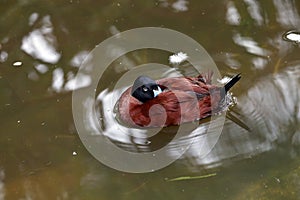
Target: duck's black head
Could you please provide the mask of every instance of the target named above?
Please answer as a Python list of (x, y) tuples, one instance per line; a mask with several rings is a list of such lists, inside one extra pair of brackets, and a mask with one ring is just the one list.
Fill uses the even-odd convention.
[(154, 98), (162, 92), (161, 88), (159, 86), (155, 81), (150, 78), (146, 76), (139, 76), (134, 82), (133, 87), (132, 85), (131, 95), (140, 101), (144, 103), (149, 100), (153, 99)]

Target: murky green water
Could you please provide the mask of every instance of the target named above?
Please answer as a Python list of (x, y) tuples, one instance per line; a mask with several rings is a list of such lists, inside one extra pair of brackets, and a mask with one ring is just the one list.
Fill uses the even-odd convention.
[[(116, 1), (40, 1), (28, 0), (10, 1), (0, 0), (0, 120), (1, 124), (0, 141), (0, 200), (7, 199), (237, 199), (300, 199), (300, 170), (299, 165), (300, 125), (300, 73), (299, 44), (284, 40), (281, 35), (290, 30), (300, 30), (300, 5), (298, 1), (254, 1), (250, 0), (238, 1), (189, 1), (185, 0), (133, 1), (126, 0)], [(249, 127), (249, 131), (230, 120), (226, 120), (222, 134), (211, 152), (204, 158), (198, 156), (201, 149), (197, 142), (178, 160), (169, 166), (151, 173), (137, 174), (119, 172), (102, 164), (88, 152), (79, 138), (74, 123), (72, 113), (72, 81), (84, 57), (98, 44), (116, 33), (134, 28), (151, 26), (173, 29), (189, 36), (201, 44), (213, 58), (223, 76), (242, 73), (242, 79), (233, 90), (238, 102), (231, 113)], [(151, 49), (133, 52), (118, 59), (106, 70), (98, 89), (98, 95), (106, 89), (108, 94), (114, 94), (114, 83), (132, 67), (150, 62), (168, 64), (169, 52)], [(150, 139), (156, 149), (173, 139), (168, 135), (161, 134)], [(216, 174), (210, 177), (199, 179), (175, 181), (167, 181), (173, 178), (187, 176), (193, 177), (208, 174)], [(196, 75), (192, 69), (181, 65), (178, 70), (185, 75)], [(130, 150), (131, 146), (113, 133), (116, 141)], [(185, 143), (191, 140), (202, 138), (197, 136), (186, 137)], [(156, 78), (161, 77), (161, 72), (151, 71)], [(100, 114), (104, 112), (101, 102), (104, 98), (100, 98)], [(172, 128), (165, 130), (166, 134), (173, 132)]]

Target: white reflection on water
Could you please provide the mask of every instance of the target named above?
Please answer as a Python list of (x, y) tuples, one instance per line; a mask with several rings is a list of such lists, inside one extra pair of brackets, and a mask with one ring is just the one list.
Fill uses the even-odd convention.
[(53, 64), (57, 63), (61, 56), (56, 50), (55, 45), (56, 47), (56, 38), (53, 34), (53, 27), (49, 14), (42, 19), (42, 25), (40, 28), (36, 29), (29, 33), (29, 35), (23, 37), (22, 42), (21, 49), (25, 52), (33, 57), (33, 58), (42, 60), (42, 61)]
[[(284, 27), (289, 28), (294, 27), (292, 28), (299, 27), (300, 21), (299, 12), (298, 14), (297, 6), (295, 1), (285, 0), (273, 0), (273, 4), (277, 11), (276, 14), (276, 18), (277, 22), (281, 24)], [(256, 24), (260, 26), (264, 24), (268, 24), (271, 19), (269, 14), (266, 9), (261, 7), (260, 1), (250, 0), (244, 0), (245, 3), (247, 8), (248, 13), (251, 17), (256, 23)], [(244, 10), (240, 10), (236, 7), (234, 3), (236, 1), (228, 1), (227, 6), (226, 19), (228, 24), (235, 25), (240, 25), (241, 19), (240, 13), (244, 12)], [(246, 20), (248, 19), (243, 19)]]
[(35, 12), (31, 14), (29, 18), (29, 26), (32, 26), (37, 20), (39, 16), (39, 14)]
[(277, 20), (282, 26), (286, 26), (287, 28), (294, 27), (299, 27), (300, 23), (300, 19), (299, 15), (295, 1), (283, 0), (273, 0), (274, 4), (274, 5), (277, 10), (276, 15), (277, 13)]
[(175, 11), (180, 12), (188, 11), (188, 6), (189, 2), (186, 0), (178, 0), (172, 4), (172, 7)]
[(177, 0), (174, 2), (170, 2), (167, 0), (159, 0), (159, 4), (161, 7), (165, 7), (165, 8), (169, 7), (173, 8), (175, 12), (183, 12), (188, 11), (188, 7), (189, 1), (185, 0)]
[(86, 74), (79, 73), (74, 77), (73, 73), (71, 72), (69, 72), (68, 75), (68, 80), (65, 85), (64, 88), (66, 91), (71, 91), (82, 88), (89, 86), (91, 83), (91, 77), (88, 75), (84, 75)]
[(250, 0), (244, 0), (244, 2), (248, 5), (247, 9), (252, 18), (255, 20), (258, 25), (262, 25), (264, 20), (262, 16), (260, 7), (259, 2), (260, 1)]
[(256, 69), (262, 69), (268, 64), (268, 60), (264, 58), (258, 57), (256, 57), (252, 59), (252, 62)]
[(88, 56), (89, 52), (90, 51), (81, 51), (79, 52), (71, 59), (70, 64), (71, 66), (76, 67), (80, 67), (80, 66), (86, 57)]
[(213, 57), (215, 61), (219, 61), (223, 62), (228, 66), (233, 69), (239, 69), (241, 67), (241, 63), (238, 60), (238, 54), (236, 54), (229, 52), (221, 52), (218, 54), (214, 55), (214, 57)]
[(62, 69), (60, 68), (58, 68), (53, 71), (52, 84), (52, 89), (56, 92), (60, 92), (62, 89), (64, 82), (64, 73)]
[(74, 76), (73, 72), (69, 72), (67, 75), (67, 80), (65, 80), (63, 68), (56, 68), (53, 72), (52, 82), (51, 89), (56, 92), (58, 93), (60, 92), (71, 91), (89, 86), (91, 83), (91, 78), (90, 76), (85, 74), (79, 73), (75, 76)]
[[(137, 138), (144, 138), (142, 134), (145, 134), (146, 130), (138, 129), (128, 128), (124, 126), (120, 125), (116, 118), (116, 114), (114, 112), (114, 107), (122, 93), (127, 88), (122, 88), (120, 89), (116, 89), (112, 92), (110, 92), (106, 89), (99, 94), (97, 98), (97, 103), (100, 107), (99, 108), (101, 112), (99, 117), (101, 121), (101, 126), (102, 134), (111, 139), (118, 142), (123, 143), (129, 144), (133, 141), (131, 141), (131, 137)], [(139, 143), (147, 143), (147, 141), (143, 139), (142, 140), (144, 141), (139, 141)]]
[(287, 144), (291, 147), (285, 151), (294, 156), (294, 148), (299, 147), (300, 141), (300, 129), (299, 125), (300, 121), (300, 69), (300, 65), (288, 67), (283, 73), (270, 76), (265, 78), (256, 84), (244, 95), (238, 98), (239, 103), (236, 109), (240, 116), (237, 116), (251, 129), (251, 133), (231, 121), (228, 120), (225, 125), (220, 139), (209, 155), (204, 158), (197, 156), (199, 152), (197, 145), (193, 145), (185, 156), (189, 161), (189, 165), (192, 169), (198, 166), (212, 167), (217, 165), (221, 165), (225, 162), (229, 162), (233, 158), (245, 158), (253, 156), (263, 152), (276, 149), (281, 145)]
[(271, 54), (271, 52), (270, 51), (259, 46), (260, 45), (251, 38), (249, 37), (245, 37), (241, 36), (238, 32), (238, 34), (235, 34), (233, 37), (234, 42), (239, 45), (246, 48), (247, 52), (248, 52), (255, 55), (262, 56), (267, 56)]
[(98, 119), (94, 117), (95, 115), (93, 108), (93, 107), (95, 104), (95, 100), (93, 98), (89, 97), (87, 97), (82, 103), (86, 111), (86, 116), (84, 117), (86, 121), (85, 120), (84, 127), (85, 125), (85, 130), (89, 131), (92, 135), (98, 135), (99, 129), (98, 123)]
[(231, 1), (230, 0), (227, 4), (227, 8), (226, 17), (227, 23), (231, 25), (239, 25), (240, 23), (241, 18), (239, 13), (236, 7), (235, 8), (235, 4)]
[(264, 48), (260, 47), (258, 43), (251, 38), (249, 37), (243, 37), (238, 33), (232, 36), (235, 43), (245, 48), (246, 48), (247, 52), (256, 56), (260, 56), (253, 59), (252, 58), (252, 62), (256, 69), (263, 69), (268, 63), (268, 58), (272, 53), (272, 52)]
[(5, 176), (4, 169), (3, 171), (0, 167), (0, 200), (4, 200), (5, 199), (5, 195), (4, 180)]
[(49, 70), (47, 66), (48, 65), (42, 64), (37, 64), (34, 66), (37, 71), (42, 74), (44, 74)]
[(8, 53), (5, 51), (1, 51), (0, 54), (0, 62), (2, 63), (6, 61), (8, 57)]
[[(234, 0), (232, 0), (227, 2), (226, 7), (226, 22), (231, 25), (238, 26), (240, 25), (249, 30), (239, 29), (235, 30), (232, 37), (234, 42), (238, 45), (245, 48), (248, 53), (251, 54), (251, 62), (255, 69), (264, 69), (268, 64), (276, 62), (280, 65), (281, 58), (287, 55), (292, 48), (292, 46), (285, 41), (282, 40), (282, 32), (278, 32), (277, 36), (275, 31), (269, 33), (264, 31), (264, 33), (260, 34), (259, 33), (270, 26), (273, 26), (274, 20), (272, 19), (273, 13), (273, 9), (275, 10), (276, 20), (279, 24), (275, 26), (286, 28), (286, 31), (299, 27), (300, 21), (299, 12), (297, 8), (296, 1), (282, 0), (274, 0), (269, 10), (261, 1), (249, 0), (245, 0), (243, 5)], [(226, 58), (222, 59), (229, 67), (236, 69), (239, 64), (238, 58), (233, 60), (231, 56)], [(257, 34), (262, 36), (266, 33), (265, 41), (261, 42), (260, 38), (256, 37)], [(292, 40), (297, 41), (294, 36)], [(273, 47), (275, 47), (277, 51), (274, 51)], [(239, 15), (246, 11), (247, 13)], [(245, 22), (242, 25), (241, 22)]]

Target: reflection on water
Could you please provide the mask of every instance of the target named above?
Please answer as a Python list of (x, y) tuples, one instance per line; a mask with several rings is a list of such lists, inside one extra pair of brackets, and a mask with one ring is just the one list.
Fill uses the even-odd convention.
[[(29, 35), (24, 37), (22, 41), (21, 49), (25, 52), (33, 57), (33, 58), (38, 59), (45, 62), (54, 64), (57, 63), (61, 56), (56, 50), (55, 47), (57, 44), (55, 36), (53, 34), (53, 25), (52, 25), (50, 16), (45, 16), (41, 21), (42, 24), (40, 28), (36, 29), (29, 33)], [(33, 13), (30, 17), (29, 22), (30, 25), (34, 24), (35, 20), (39, 17), (37, 13)]]
[(0, 200), (4, 200), (5, 195), (4, 182), (5, 176), (4, 169), (3, 171), (0, 167)]
[(239, 45), (246, 48), (247, 52), (254, 55), (266, 57), (266, 56), (270, 55), (270, 52), (258, 46), (258, 44), (250, 38), (245, 37), (241, 37), (241, 35), (237, 34), (238, 35), (234, 35), (233, 38), (234, 42)]
[[(299, 1), (288, 0), (258, 1), (251, 0), (199, 1), (178, 0), (140, 1), (136, 0), (112, 2), (107, 0), (94, 2), (86, 1), (73, 1), (57, 2), (47, 1), (0, 1), (0, 115), (1, 119), (0, 148), (0, 200), (9, 199), (173, 199), (299, 199), (299, 147), (300, 143), (299, 120), (300, 116), (299, 95), (299, 46), (292, 41), (299, 41), (297, 33), (289, 42), (282, 39), (282, 35), (291, 30), (298, 33), (300, 24)], [(189, 131), (175, 146), (170, 146), (169, 156), (178, 157), (178, 152), (172, 150), (193, 140), (192, 145), (182, 158), (169, 167), (154, 173), (135, 175), (117, 172), (106, 167), (94, 160), (84, 148), (77, 135), (71, 114), (71, 99), (70, 91), (88, 86), (91, 80), (83, 74), (80, 81), (74, 80), (78, 67), (91, 49), (108, 37), (122, 31), (143, 26), (167, 27), (185, 33), (201, 43), (213, 56), (223, 75), (231, 75), (242, 72), (242, 79), (233, 92), (238, 98), (238, 105), (230, 111), (250, 128), (250, 132), (228, 119), (222, 134), (213, 150), (207, 156), (198, 155), (206, 148), (201, 142), (205, 136), (206, 125), (199, 126), (196, 132)], [(166, 134), (143, 139), (144, 130), (136, 129), (132, 135), (119, 133), (133, 131), (123, 126), (114, 127), (109, 122), (102, 125), (110, 136), (121, 148), (140, 152), (158, 149), (173, 139), (172, 132), (177, 131), (174, 127), (165, 130)], [(160, 52), (154, 56), (138, 53), (120, 58), (106, 74), (104, 85), (97, 100), (102, 102), (98, 105), (106, 107), (107, 98), (117, 99), (113, 94), (121, 93), (121, 89), (113, 92), (110, 85), (115, 79), (133, 67), (152, 59), (167, 64), (167, 57)], [(204, 167), (218, 173), (214, 178), (170, 183), (163, 181), (167, 178), (205, 173)], [(107, 52), (122, 51), (111, 45)], [(91, 100), (86, 102), (87, 109), (95, 103)], [(190, 75), (188, 70), (183, 69), (184, 74)], [(22, 63), (15, 68), (14, 63)], [(92, 120), (102, 121), (100, 117)], [(154, 73), (155, 77), (162, 76)]]
[(287, 41), (294, 42), (295, 44), (299, 44), (300, 42), (300, 33), (297, 31), (292, 30), (287, 32), (283, 35), (283, 39), (285, 39)]
[[(224, 127), (223, 133), (218, 143), (209, 155), (204, 159), (197, 159), (197, 157), (193, 156), (193, 152), (187, 154), (188, 160), (191, 156), (194, 165), (208, 165), (218, 163), (220, 164), (227, 159), (236, 157), (239, 158), (247, 158), (263, 152), (271, 150), (281, 145), (290, 144), (299, 144), (299, 125), (300, 120), (299, 116), (300, 110), (300, 94), (299, 90), (300, 84), (300, 65), (296, 65), (288, 68), (283, 73), (273, 76), (266, 77), (255, 85), (244, 95), (238, 98), (239, 103), (237, 107), (233, 109), (247, 126), (250, 128), (250, 132), (229, 120)], [(292, 154), (295, 146), (291, 145), (289, 150)], [(198, 151), (196, 146), (196, 151)]]
[[(227, 120), (223, 130), (222, 136), (212, 150), (207, 148), (211, 147), (209, 143), (214, 141), (213, 137), (205, 143), (207, 135), (208, 124), (202, 124), (192, 131), (187, 131), (184, 136), (174, 142), (170, 143), (169, 155), (171, 156), (175, 153), (174, 149), (190, 144), (189, 149), (184, 155), (183, 160), (188, 159), (192, 168), (218, 166), (225, 162), (232, 161), (232, 158), (246, 158), (277, 148), (277, 145), (292, 144), (299, 144), (300, 133), (297, 125), (300, 121), (300, 106), (299, 102), (300, 96), (299, 90), (300, 82), (300, 64), (287, 68), (285, 72), (272, 76), (266, 77), (262, 80), (254, 85), (245, 95), (238, 97), (238, 105), (230, 111), (244, 122), (248, 126), (250, 130), (245, 129), (238, 124), (230, 120)], [(118, 98), (126, 88), (120, 90), (115, 89), (113, 92), (103, 91), (98, 97), (100, 114), (99, 114), (102, 126), (102, 130), (104, 135), (120, 145), (127, 150), (140, 152), (151, 151), (166, 145), (178, 130), (174, 127), (165, 128), (155, 137), (147, 137), (150, 133), (151, 129), (140, 129), (128, 128), (118, 123), (112, 108), (116, 103)], [(152, 136), (156, 135), (157, 129), (152, 129)], [(292, 145), (289, 151), (293, 152)], [(169, 140), (165, 135), (169, 135)], [(155, 144), (155, 142), (160, 142), (159, 144)], [(163, 138), (166, 142), (162, 142)], [(93, 121), (96, 119), (89, 119)], [(208, 153), (201, 153), (203, 151)]]
[(158, 3), (161, 6), (167, 8), (171, 7), (176, 12), (183, 12), (188, 11), (188, 7), (189, 1), (185, 0), (177, 0), (174, 2), (170, 2), (167, 0), (159, 0)]
[(295, 27), (299, 27), (300, 22), (299, 11), (300, 10), (296, 9), (300, 7), (297, 7), (296, 2), (292, 1), (286, 1), (274, 0), (274, 6), (275, 6), (277, 10), (277, 14), (276, 18), (279, 24), (280, 23), (283, 27), (290, 28), (291, 26)]
[(71, 59), (70, 64), (71, 66), (76, 67), (80, 67), (81, 64), (88, 55), (89, 52), (85, 50), (86, 51), (82, 51), (78, 53)]
[(237, 9), (232, 1), (228, 1), (227, 6), (227, 10), (226, 17), (227, 23), (229, 23), (231, 25), (238, 25), (240, 24), (240, 20), (241, 18), (239, 13)]
[[(197, 122), (184, 125), (187, 128), (181, 128), (180, 139), (172, 141), (179, 130), (177, 126), (173, 126), (164, 128), (154, 128), (142, 129), (129, 127), (121, 122), (118, 118), (117, 102), (121, 94), (128, 88), (123, 88), (121, 89), (114, 89), (112, 93), (105, 90), (100, 93), (97, 98), (98, 119), (100, 119), (100, 130), (97, 130), (97, 126), (91, 124), (95, 124), (95, 119), (90, 118), (87, 121), (90, 125), (94, 127), (95, 133), (98, 133), (107, 137), (115, 143), (124, 148), (126, 151), (141, 152), (155, 151), (169, 144), (167, 152), (172, 156), (177, 148), (185, 148), (200, 138), (203, 138), (201, 143), (205, 143), (205, 137), (207, 137), (207, 131), (209, 124), (208, 122), (204, 123), (202, 122), (201, 126), (197, 126)], [(210, 150), (204, 150), (205, 153)], [(219, 123), (211, 123), (215, 125)], [(220, 137), (216, 133), (216, 137)], [(212, 134), (215, 131), (211, 130)], [(202, 148), (203, 145), (198, 145)], [(211, 140), (217, 140), (212, 138), (211, 138)], [(92, 114), (88, 115), (92, 117)], [(208, 119), (203, 121), (209, 121)], [(89, 105), (91, 108), (92, 104)]]
[(8, 57), (8, 53), (5, 51), (1, 51), (0, 54), (0, 62), (2, 63), (6, 61)]

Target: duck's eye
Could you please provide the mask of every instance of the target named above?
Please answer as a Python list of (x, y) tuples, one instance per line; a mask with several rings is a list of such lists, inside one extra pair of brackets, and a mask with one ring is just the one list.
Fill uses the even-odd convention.
[(143, 87), (142, 89), (145, 93), (146, 92), (149, 90), (147, 87)]

